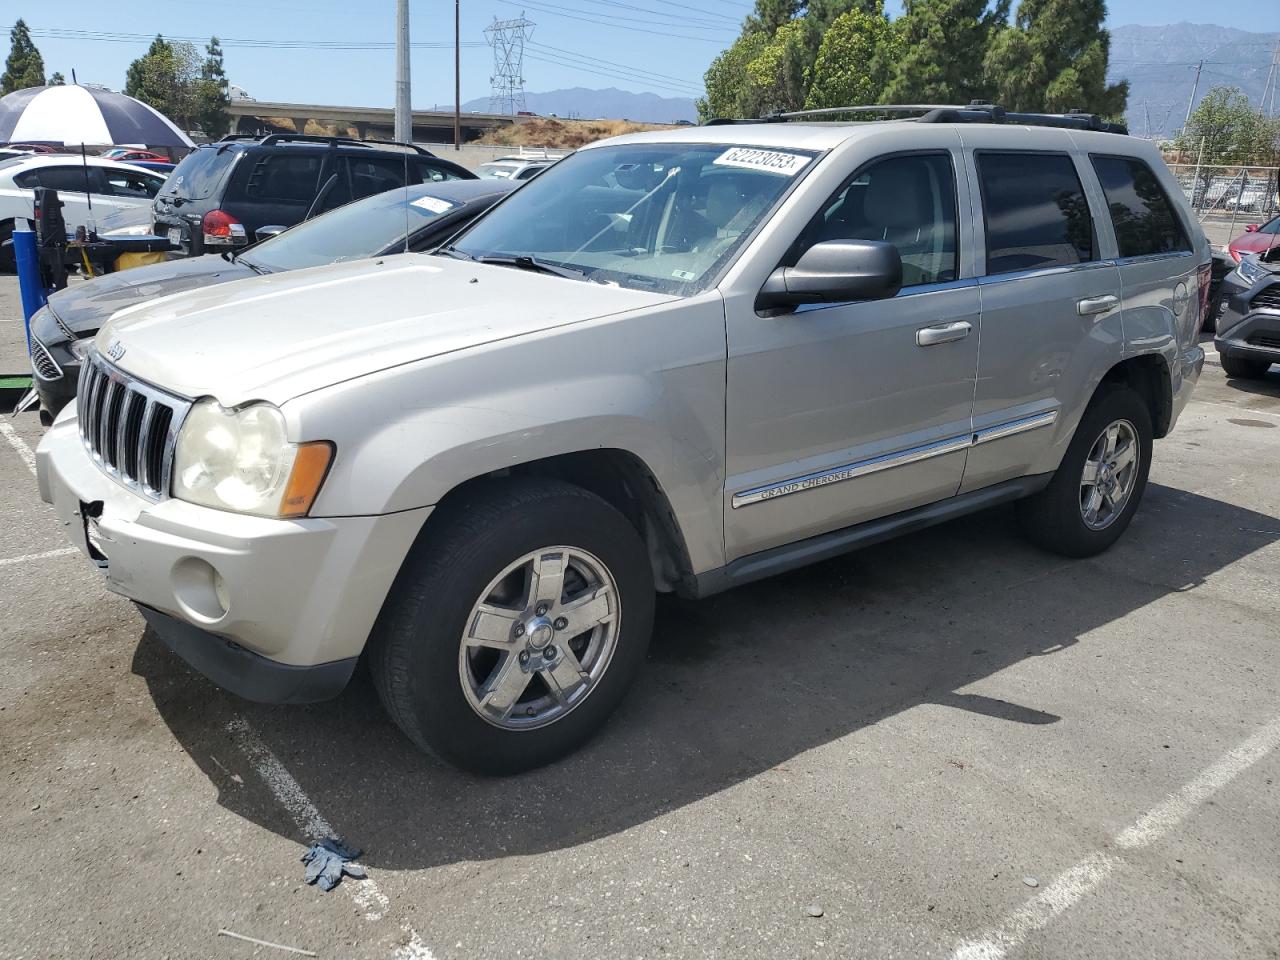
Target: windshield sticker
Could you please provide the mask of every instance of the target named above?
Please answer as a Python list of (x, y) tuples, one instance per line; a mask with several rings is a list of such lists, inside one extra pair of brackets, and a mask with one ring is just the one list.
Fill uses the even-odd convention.
[(452, 209), (456, 204), (439, 198), (428, 196), (423, 196), (411, 202), (411, 206), (423, 209), (436, 214), (442, 214)]
[(680, 269), (677, 269), (672, 272), (672, 277), (685, 281), (692, 281), (696, 280), (698, 275), (692, 272)]
[(810, 157), (788, 153), (752, 148), (735, 147), (728, 150), (713, 161), (714, 164), (781, 174), (789, 177), (794, 176), (810, 162)]

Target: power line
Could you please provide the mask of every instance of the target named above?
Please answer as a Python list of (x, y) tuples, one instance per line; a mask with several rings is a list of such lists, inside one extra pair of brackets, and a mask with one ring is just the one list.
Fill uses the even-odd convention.
[(586, 62), (606, 68), (616, 68), (631, 73), (650, 77), (657, 81), (666, 81), (681, 85), (701, 89), (702, 82), (658, 73), (611, 60), (603, 60), (574, 51), (528, 40), (528, 46), (549, 55), (555, 55)]
[[(329, 50), (390, 50), (395, 48), (395, 41), (353, 41), (265, 40), (238, 38), (218, 38), (224, 48)], [(155, 38), (155, 34), (135, 34), (105, 31), (79, 30), (64, 28), (47, 28), (30, 30), (33, 37), (53, 39), (150, 44)], [(414, 49), (452, 49), (454, 44), (446, 42), (414, 42), (410, 45)], [(207, 43), (210, 37), (164, 35), (165, 40), (181, 42)], [(487, 46), (483, 42), (462, 42), (462, 47), (480, 47)]]
[[(563, 13), (558, 11), (571, 8), (555, 7), (531, 2), (511, 0), (497, 0), (505, 5), (525, 9), (530, 9), (551, 15), (607, 27), (654, 35), (672, 39), (690, 40), (708, 43), (723, 44), (724, 40), (710, 37), (692, 36), (661, 30), (653, 30), (621, 23), (615, 23), (586, 16), (580, 16), (573, 13)], [(639, 22), (654, 23), (650, 20)]]
[(676, 87), (666, 83), (648, 78), (607, 71), (592, 66), (555, 59), (532, 53), (525, 53), (526, 58), (535, 61), (552, 65), (567, 67), (573, 70), (607, 78), (608, 79), (635, 82), (666, 90), (686, 97), (701, 93), (700, 89), (693, 87)]

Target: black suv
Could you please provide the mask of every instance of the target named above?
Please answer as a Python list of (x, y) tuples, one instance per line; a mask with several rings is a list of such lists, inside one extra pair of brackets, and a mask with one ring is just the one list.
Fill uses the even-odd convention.
[(231, 136), (193, 150), (175, 169), (155, 199), (153, 210), (156, 234), (167, 235), (174, 250), (191, 256), (234, 249), (256, 241), (258, 229), (270, 226), (287, 227), (351, 201), (410, 184), (455, 179), (475, 179), (473, 173), (422, 148), (408, 144), (275, 133), (265, 137)]

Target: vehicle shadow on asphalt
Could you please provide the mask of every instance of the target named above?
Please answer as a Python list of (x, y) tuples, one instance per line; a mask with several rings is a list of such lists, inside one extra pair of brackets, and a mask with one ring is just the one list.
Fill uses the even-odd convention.
[[(463, 774), (419, 754), (386, 718), (363, 671), (338, 700), (310, 707), (266, 707), (239, 701), (189, 670), (147, 632), (134, 657), (133, 671), (145, 679), (162, 719), (215, 787), (223, 807), (285, 837), (304, 838), (226, 733), (232, 717), (245, 716), (339, 834), (366, 851), (363, 862), (382, 869), (411, 869), (561, 849), (619, 832), (780, 765), (802, 753), (918, 705), (935, 704), (1047, 729), (1062, 718), (1033, 703), (1007, 703), (962, 689), (1030, 657), (1049, 656), (1087, 640), (1088, 633), (1173, 593), (1194, 589), (1220, 569), (1280, 539), (1280, 520), (1177, 489), (1152, 484), (1131, 528), (1112, 551), (1088, 561), (1070, 561), (1038, 551), (1018, 538), (1011, 507), (990, 511), (700, 602), (662, 600), (648, 665), (620, 712), (590, 745), (558, 764), (514, 778), (486, 779)], [(859, 743), (849, 740), (849, 759), (859, 759)]]

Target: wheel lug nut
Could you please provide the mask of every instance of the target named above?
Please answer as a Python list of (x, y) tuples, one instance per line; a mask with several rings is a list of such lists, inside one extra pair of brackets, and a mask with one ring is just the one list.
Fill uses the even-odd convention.
[(554, 622), (554, 628), (557, 630), (564, 630), (568, 625), (568, 620), (564, 617), (559, 617)]
[(550, 661), (555, 660), (558, 655), (557, 649), (553, 646), (548, 646), (545, 650), (543, 655), (545, 660)]
[(519, 659), (520, 663), (524, 664), (528, 663), (530, 659), (530, 655), (528, 651), (521, 651), (519, 655)]
[(520, 637), (524, 636), (525, 632), (525, 626), (521, 623), (517, 623), (514, 629), (515, 637)]
[(536, 608), (536, 612), (537, 616), (544, 616), (547, 612), (549, 608), (549, 605), (545, 603), (539, 603)]

